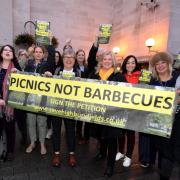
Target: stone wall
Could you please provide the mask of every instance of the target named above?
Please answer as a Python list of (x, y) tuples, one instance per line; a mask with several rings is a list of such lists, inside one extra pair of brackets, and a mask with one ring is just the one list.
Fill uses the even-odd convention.
[(6, 44), (12, 44), (13, 34), (13, 5), (12, 0), (4, 0), (3, 3), (1, 1), (0, 12), (0, 23), (1, 27), (0, 34), (0, 46)]
[(145, 46), (145, 40), (151, 37), (155, 38), (156, 44), (153, 48), (159, 51), (167, 50), (167, 42), (169, 27), (169, 21), (170, 5), (169, 0), (160, 0), (160, 6), (155, 9), (155, 11), (149, 9), (145, 6), (141, 5), (138, 0), (134, 0), (130, 2), (125, 0), (114, 0), (113, 3), (114, 12), (113, 17), (113, 24), (114, 24), (112, 37), (111, 40), (111, 48), (114, 46), (119, 46), (121, 50), (120, 55), (125, 56), (129, 54), (133, 54), (137, 56), (144, 56), (148, 55), (148, 50)]
[(51, 28), (53, 33), (59, 40), (60, 45), (59, 48), (61, 51), (63, 47), (67, 38), (72, 38), (72, 44), (75, 49), (76, 50), (80, 48), (85, 49), (87, 53), (93, 42), (100, 23), (110, 23), (110, 18), (112, 13), (110, 9), (111, 9), (110, 3), (106, 0), (93, 0), (89, 1), (79, 0), (50, 0), (52, 1), (46, 0), (31, 0), (31, 20), (35, 21), (36, 20), (45, 20), (51, 22)]
[[(73, 46), (76, 50), (80, 48), (84, 49), (87, 53), (93, 42), (98, 31), (98, 27), (100, 23), (113, 23), (113, 32), (109, 45), (103, 45), (102, 47), (111, 49), (115, 46), (119, 46), (121, 49), (120, 55), (125, 56), (129, 54), (134, 54), (137, 56), (144, 56), (149, 55), (147, 46), (145, 48), (145, 40), (152, 36), (156, 42), (156, 46), (152, 48), (159, 51), (167, 50), (174, 54), (180, 51), (180, 23), (178, 23), (180, 4), (180, 0), (159, 0), (160, 6), (155, 9), (155, 11), (150, 10), (145, 6), (140, 5), (140, 0), (115, 0), (111, 1), (107, 0), (93, 0), (89, 1), (79, 0), (32, 0), (4, 0), (0, 8), (0, 21), (2, 25), (0, 33), (0, 44), (12, 43), (13, 37), (20, 33), (24, 32), (24, 24), (26, 21), (45, 20), (51, 22), (51, 29), (53, 33), (59, 40), (59, 50), (62, 50), (63, 47), (67, 38), (71, 38)], [(27, 30), (34, 34), (33, 27), (28, 26)]]
[(180, 1), (178, 0), (171, 0), (171, 4), (170, 21), (169, 29), (168, 44), (168, 51), (175, 55), (179, 53), (180, 51)]

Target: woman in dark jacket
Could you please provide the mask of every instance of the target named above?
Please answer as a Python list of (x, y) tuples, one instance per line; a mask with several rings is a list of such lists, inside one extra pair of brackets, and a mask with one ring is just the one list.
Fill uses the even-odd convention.
[[(60, 70), (61, 69), (63, 68), (63, 64), (62, 57), (61, 53), (59, 51), (55, 51), (55, 60), (54, 67), (52, 69), (53, 71), (51, 72), (55, 75), (57, 75)], [(47, 129), (46, 139), (50, 139), (52, 135), (53, 131), (52, 133), (52, 127), (51, 123), (52, 125), (52, 120), (51, 120), (53, 117), (49, 115), (48, 117), (47, 115), (47, 127), (48, 131)]]
[(4, 128), (5, 130), (7, 141), (7, 155), (6, 157), (8, 161), (12, 161), (14, 156), (15, 138), (15, 127), (14, 112), (13, 108), (9, 107), (5, 105), (5, 101), (7, 96), (7, 83), (8, 77), (12, 71), (15, 71), (15, 69), (21, 70), (20, 65), (19, 67), (18, 61), (15, 55), (15, 52), (13, 47), (9, 45), (6, 45), (2, 47), (0, 51), (0, 99), (1, 105), (4, 105), (4, 107), (1, 106), (0, 129), (0, 136), (1, 138), (2, 134)]
[[(54, 151), (52, 159), (52, 165), (58, 167), (56, 166), (60, 166), (61, 162), (60, 155), (61, 134), (61, 130), (62, 118), (58, 117), (52, 117), (53, 137), (53, 151)], [(75, 127), (76, 121), (72, 120), (73, 119), (64, 118), (64, 122), (66, 131), (66, 135), (68, 147), (69, 154), (68, 158), (68, 162), (69, 166), (73, 167), (76, 165), (75, 150)], [(80, 77), (80, 72), (78, 72), (74, 66), (75, 64), (75, 51), (74, 53), (73, 49), (65, 49), (63, 53), (63, 68), (60, 69), (57, 73), (57, 75), (60, 75), (64, 77)], [(49, 74), (50, 77), (53, 74)]]
[[(112, 176), (115, 162), (115, 158), (117, 150), (117, 137), (121, 136), (121, 130), (118, 128), (101, 125), (95, 125), (99, 128), (97, 128), (100, 140), (100, 153), (96, 156), (102, 158), (100, 157), (106, 156), (106, 152), (107, 154), (107, 166), (105, 172), (103, 173), (109, 177)], [(102, 80), (115, 81), (122, 82), (126, 82), (124, 76), (119, 73), (115, 73), (115, 60), (114, 55), (109, 51), (105, 51), (102, 56), (102, 61), (100, 58), (97, 65), (97, 67), (95, 70), (95, 66), (93, 67), (96, 63), (96, 59), (91, 59), (91, 61), (88, 61), (88, 67), (92, 67), (91, 68), (87, 68), (92, 70), (90, 77), (90, 78), (95, 79)]]
[[(76, 52), (76, 69), (81, 72), (81, 78), (87, 78), (88, 76), (88, 70), (86, 62), (86, 58), (84, 50), (80, 49)], [(78, 137), (78, 144), (81, 145), (87, 143), (89, 140), (89, 123), (87, 122), (85, 122), (84, 129), (84, 133), (82, 132), (83, 128), (82, 129), (83, 125), (83, 122), (81, 121), (77, 121), (76, 126), (76, 133)]]
[[(31, 141), (29, 146), (26, 148), (26, 152), (29, 153), (31, 153), (35, 147), (36, 146), (35, 142), (37, 141), (37, 135), (40, 142), (40, 147), (41, 147), (40, 151), (41, 155), (45, 155), (47, 151), (45, 145), (46, 130), (47, 124), (47, 117), (44, 115), (39, 114), (35, 113), (27, 113), (27, 128), (29, 132), (30, 140)], [(54, 56), (55, 54), (54, 49), (51, 45), (47, 47), (48, 51), (48, 56), (47, 61), (44, 61), (44, 55), (45, 51), (43, 47), (39, 46), (38, 46), (34, 48), (34, 58), (33, 60), (29, 60), (26, 67), (25, 68), (24, 72), (29, 72), (43, 74), (47, 71), (51, 71), (52, 73), (54, 66)], [(47, 100), (46, 99), (43, 95), (41, 98), (41, 103), (42, 103)], [(32, 100), (31, 99), (31, 95), (25, 99), (28, 101)], [(37, 122), (37, 128), (39, 133), (37, 134), (36, 125)]]
[[(134, 147), (135, 143), (135, 131), (131, 130), (123, 129), (122, 132), (122, 138), (121, 136), (118, 140), (119, 144), (119, 151), (116, 156), (116, 160), (118, 160), (122, 158), (124, 158), (123, 161), (123, 165), (124, 167), (128, 167), (131, 165), (131, 161)], [(140, 72), (140, 68), (138, 64), (136, 56), (130, 55), (124, 59), (122, 66), (122, 73), (125, 77), (128, 83), (137, 84), (139, 81)], [(125, 141), (125, 135), (127, 138), (127, 149), (126, 153), (124, 153)]]
[[(176, 141), (175, 134), (177, 134), (173, 131), (178, 129), (174, 125), (176, 125), (176, 123), (174, 123), (173, 127), (172, 131), (172, 135), (170, 141), (168, 138), (152, 135), (150, 135), (150, 153), (154, 161), (155, 161), (155, 157), (157, 152), (159, 157), (160, 178), (162, 180), (169, 180), (170, 178), (173, 166), (173, 160), (174, 162), (173, 155), (173, 151), (172, 144)], [(150, 82), (150, 85), (166, 87), (175, 87), (177, 76), (178, 74), (172, 72), (172, 60), (171, 56), (167, 53), (164, 52), (160, 52), (155, 55), (152, 58), (150, 62), (152, 67), (153, 76)]]

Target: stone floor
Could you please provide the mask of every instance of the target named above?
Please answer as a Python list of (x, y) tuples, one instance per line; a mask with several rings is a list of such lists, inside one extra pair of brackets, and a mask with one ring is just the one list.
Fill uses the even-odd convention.
[[(72, 168), (67, 165), (67, 155), (65, 138), (64, 131), (62, 135), (63, 139), (61, 151), (62, 151), (61, 157), (62, 161), (61, 167), (57, 168), (51, 166), (51, 157), (52, 151), (51, 140), (46, 140), (47, 144), (48, 152), (46, 156), (41, 156), (39, 150), (39, 146), (30, 154), (25, 154), (25, 148), (19, 144), (19, 135), (17, 135), (17, 140), (15, 154), (15, 158), (13, 162), (1, 162), (0, 167), (0, 180), (104, 180), (109, 178), (103, 176), (105, 165), (105, 160), (98, 162), (93, 159), (93, 158), (96, 153), (97, 147), (95, 138), (90, 140), (89, 144), (83, 145), (77, 145), (76, 149), (77, 149), (76, 155), (77, 157), (77, 167)], [(116, 162), (114, 175), (108, 179), (115, 180), (158, 180), (158, 174), (156, 168), (141, 168), (139, 164), (138, 165), (138, 161), (137, 144), (134, 151), (132, 167), (128, 168), (123, 168), (121, 161)], [(180, 180), (177, 176), (178, 173), (176, 167), (173, 173), (172, 180)], [(137, 138), (136, 139), (136, 145), (137, 143)]]

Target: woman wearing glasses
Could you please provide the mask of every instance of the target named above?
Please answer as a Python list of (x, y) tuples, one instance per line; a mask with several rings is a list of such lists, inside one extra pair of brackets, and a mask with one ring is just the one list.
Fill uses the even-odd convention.
[[(78, 77), (81, 75), (80, 74), (76, 69), (74, 66), (75, 66), (75, 53), (73, 49), (69, 48), (63, 51), (63, 57), (62, 55), (63, 61), (63, 67), (58, 71), (56, 75), (60, 75), (64, 77), (64, 78), (69, 77), (67, 78), (74, 77)], [(76, 165), (75, 150), (75, 127), (76, 121), (67, 118), (63, 118), (64, 120), (65, 127), (66, 133), (66, 137), (68, 148), (69, 155), (68, 156), (68, 162), (69, 166), (73, 167)], [(54, 151), (52, 159), (52, 165), (56, 167), (59, 166), (60, 166), (61, 162), (60, 152), (61, 136), (61, 130), (62, 118), (58, 117), (52, 117), (53, 136), (53, 151)], [(44, 73), (48, 76), (52, 76), (52, 74), (48, 72)]]

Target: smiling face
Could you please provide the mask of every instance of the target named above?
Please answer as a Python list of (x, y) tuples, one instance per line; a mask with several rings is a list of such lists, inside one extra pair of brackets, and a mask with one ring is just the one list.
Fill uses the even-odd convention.
[(74, 68), (73, 67), (75, 63), (75, 58), (71, 55), (66, 54), (63, 58), (64, 69), (66, 70), (70, 70)]
[(127, 73), (132, 73), (134, 70), (136, 66), (136, 62), (135, 62), (134, 58), (131, 58), (127, 61), (126, 66)]
[(13, 51), (9, 46), (5, 46), (1, 54), (1, 57), (5, 60), (12, 60), (13, 58)]
[(107, 56), (106, 54), (103, 58), (102, 63), (102, 68), (106, 70), (111, 69), (109, 68), (113, 67), (113, 60), (111, 55), (109, 53)]
[(83, 51), (79, 51), (76, 57), (77, 59), (77, 61), (79, 65), (83, 65), (85, 61), (85, 53)]
[(156, 62), (155, 65), (155, 69), (157, 73), (157, 74), (161, 75), (162, 74), (169, 73), (169, 64), (165, 61), (159, 60), (161, 61)]

